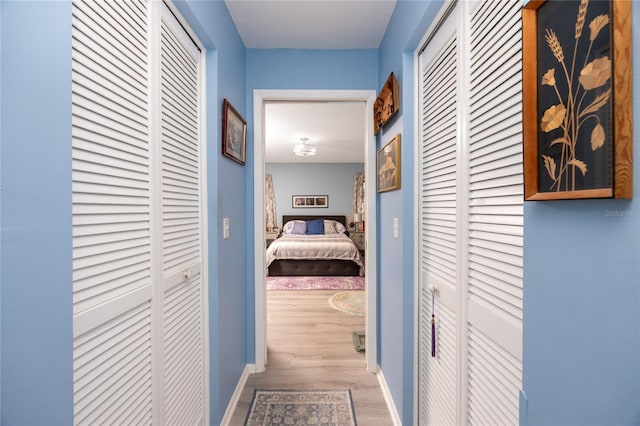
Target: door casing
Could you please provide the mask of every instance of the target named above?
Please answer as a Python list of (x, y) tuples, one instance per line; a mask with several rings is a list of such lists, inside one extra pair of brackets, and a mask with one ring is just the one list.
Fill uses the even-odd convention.
[[(265, 371), (267, 359), (266, 330), (266, 304), (265, 283), (266, 279), (265, 256), (264, 182), (265, 162), (264, 152), (265, 122), (264, 105), (270, 101), (325, 101), (338, 102), (342, 101), (355, 102), (360, 101), (365, 103), (365, 115), (363, 133), (365, 144), (365, 182), (376, 182), (376, 141), (373, 131), (373, 116), (366, 112), (373, 111), (373, 105), (376, 98), (376, 92), (371, 90), (253, 90), (254, 134), (254, 193), (255, 213), (254, 220), (255, 286), (255, 372)], [(365, 297), (366, 309), (365, 324), (366, 344), (365, 353), (367, 370), (372, 373), (378, 372), (377, 357), (377, 312), (376, 308), (377, 296), (377, 282), (376, 271), (377, 248), (376, 226), (368, 226), (365, 231), (366, 249), (365, 266), (366, 274)], [(376, 209), (376, 185), (366, 185), (366, 199), (365, 216), (370, 224), (377, 224)]]

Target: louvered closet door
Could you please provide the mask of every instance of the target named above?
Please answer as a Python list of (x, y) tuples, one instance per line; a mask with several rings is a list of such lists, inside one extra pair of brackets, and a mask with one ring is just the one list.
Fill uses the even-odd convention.
[(161, 213), (162, 264), (162, 356), (165, 423), (169, 425), (194, 425), (203, 423), (205, 406), (204, 357), (204, 319), (201, 237), (200, 170), (200, 110), (199, 106), (200, 52), (167, 7), (163, 3), (161, 31)]
[(522, 101), (521, 2), (517, 0), (499, 2), (499, 8), (494, 1), (483, 2), (471, 13), (470, 38), (470, 73), (469, 180), (468, 297), (467, 351), (468, 371), (467, 423), (471, 424), (518, 425), (519, 400), (522, 366), (523, 191), (522, 142)]
[[(457, 60), (458, 42), (456, 34), (457, 7), (452, 12), (420, 57), (421, 107), (421, 133), (419, 158), (420, 182), (420, 238), (419, 391), (419, 424), (457, 425), (457, 343), (458, 299), (460, 292), (458, 287), (457, 218), (456, 194), (458, 182), (456, 174), (458, 162), (457, 145), (458, 119)], [(429, 286), (437, 288), (439, 296), (436, 305), (436, 357), (431, 356), (432, 345), (431, 340), (432, 296)]]
[(79, 2), (74, 1), (72, 24), (72, 91), (73, 290), (74, 358), (74, 423), (82, 424), (152, 424), (152, 301), (150, 213), (148, 45), (148, 5), (143, 2)]
[[(520, 1), (511, 0), (502, 2), (462, 2), (457, 7), (460, 19), (449, 17), (430, 40), (420, 56), (421, 84), (420, 219), (420, 297), (419, 424), (447, 424), (518, 425), (518, 393), (521, 386), (522, 352), (522, 239), (523, 188), (522, 184), (521, 43)], [(431, 284), (438, 289), (435, 300), (436, 330), (436, 358), (431, 358)], [(459, 47), (457, 51), (451, 46), (456, 34)], [(465, 87), (464, 93), (457, 93), (460, 86)], [(460, 103), (455, 107), (456, 92)]]
[(74, 419), (76, 424), (123, 424), (195, 425), (206, 422), (205, 302), (203, 289), (200, 124), (200, 52), (164, 3), (137, 1), (78, 1), (73, 3), (73, 124), (73, 177)]

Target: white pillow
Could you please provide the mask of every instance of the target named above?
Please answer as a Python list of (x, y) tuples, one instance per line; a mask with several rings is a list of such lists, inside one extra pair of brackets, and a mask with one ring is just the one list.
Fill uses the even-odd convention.
[(282, 231), (283, 235), (295, 234), (299, 234), (301, 235), (306, 233), (306, 222), (301, 220), (294, 220), (286, 223), (284, 226)]

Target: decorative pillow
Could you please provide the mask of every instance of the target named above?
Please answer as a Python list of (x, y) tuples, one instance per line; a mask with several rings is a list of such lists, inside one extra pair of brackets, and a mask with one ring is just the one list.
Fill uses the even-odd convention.
[(285, 224), (283, 228), (283, 234), (291, 234), (302, 235), (306, 233), (307, 229), (307, 222), (300, 220), (293, 220), (295, 221), (290, 221)]
[(306, 230), (308, 235), (321, 235), (325, 233), (324, 224), (324, 220), (322, 219), (315, 219), (317, 220), (313, 220), (307, 221), (306, 226)]
[(324, 220), (324, 224), (325, 234), (334, 234), (343, 233), (347, 230), (346, 229), (342, 223), (332, 220)]

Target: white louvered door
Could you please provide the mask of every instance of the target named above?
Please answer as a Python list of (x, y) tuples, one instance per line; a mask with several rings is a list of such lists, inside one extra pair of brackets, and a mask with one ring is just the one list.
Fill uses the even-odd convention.
[(152, 424), (152, 336), (151, 209), (149, 100), (147, 23), (149, 18), (148, 4), (141, 2), (77, 2), (73, 1), (72, 110), (73, 274), (74, 354), (74, 420), (76, 424)]
[[(74, 424), (200, 424), (206, 422), (205, 331), (204, 323), (206, 307), (203, 288), (201, 175), (200, 130), (200, 53), (163, 3), (140, 1), (97, 2), (73, 1), (72, 126), (74, 389)], [(155, 63), (162, 64), (155, 84)]]
[[(456, 425), (457, 385), (457, 333), (459, 291), (457, 242), (459, 237), (457, 219), (458, 113), (458, 41), (456, 32), (458, 11), (454, 8), (436, 35), (430, 40), (429, 48), (420, 56), (421, 110), (420, 177), (420, 296), (419, 393), (420, 397), (419, 418), (422, 424)], [(432, 290), (437, 288), (436, 356), (432, 358)]]
[(468, 385), (466, 402), (467, 424), (518, 425), (519, 399), (522, 371), (523, 191), (522, 123), (522, 98), (521, 1), (509, 0), (497, 4), (491, 1), (482, 2), (471, 12), (470, 51), (469, 157), (468, 161), (469, 189), (467, 194), (469, 207), (468, 266), (468, 290), (467, 357)]
[(203, 359), (204, 351), (204, 327), (201, 236), (200, 169), (200, 111), (199, 104), (200, 52), (167, 7), (163, 3), (161, 25), (160, 81), (161, 85), (161, 200), (162, 264), (162, 351), (164, 407), (166, 425), (195, 425), (204, 423), (205, 388)]
[[(518, 394), (521, 387), (522, 355), (522, 290), (523, 222), (521, 72), (522, 67), (520, 1), (511, 0), (503, 2), (464, 2), (457, 6), (461, 15), (457, 20), (458, 52), (456, 87), (460, 90), (457, 109), (445, 104), (446, 95), (432, 89), (441, 86), (442, 75), (435, 77), (434, 69), (445, 65), (445, 49), (435, 45), (449, 29), (446, 22), (429, 41), (420, 57), (421, 84), (420, 235), (421, 290), (419, 336), (419, 424), (450, 424), (509, 425), (518, 424)], [(431, 301), (430, 284), (438, 288), (435, 306), (437, 325), (437, 358), (431, 358)], [(442, 277), (455, 277), (455, 293)], [(438, 183), (447, 166), (447, 186)], [(447, 158), (441, 156), (446, 146), (455, 153)], [(446, 127), (455, 138), (453, 142), (443, 135)], [(457, 128), (449, 123), (456, 122), (449, 114), (457, 115)], [(442, 74), (454, 73), (448, 67)]]

